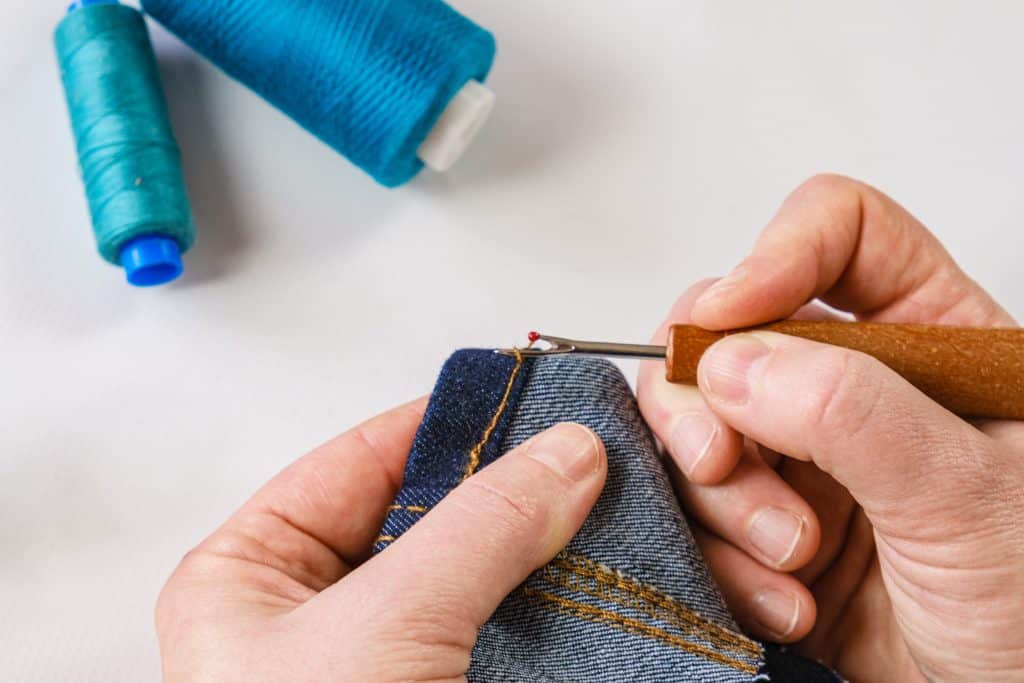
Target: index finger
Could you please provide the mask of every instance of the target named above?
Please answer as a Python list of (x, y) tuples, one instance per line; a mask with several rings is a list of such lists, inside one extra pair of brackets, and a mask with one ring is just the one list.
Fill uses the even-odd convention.
[(320, 446), (285, 469), (264, 486), (236, 513), (235, 517), (251, 514), (267, 514), (278, 518), (288, 525), (323, 544), (349, 565), (356, 564), (368, 555), (386, 513), (387, 505), (392, 502), (402, 482), (405, 465), (417, 429), (424, 415), (427, 399), (423, 397), (378, 415)]
[(426, 406), (425, 397), (379, 415), (314, 450), (278, 474), (211, 535), (185, 556), (157, 599), (156, 618), (161, 638), (172, 638), (179, 626), (193, 624), (202, 617), (218, 620), (235, 613), (253, 614), (253, 606), (268, 613), (290, 610), (344, 577), (354, 565), (367, 557), (388, 509), (401, 483), (408, 454)]
[(177, 573), (193, 568), (216, 580), (225, 571), (234, 572), (236, 585), (240, 576), (249, 576), (242, 567), (250, 567), (263, 574), (270, 570), (273, 580), (261, 579), (260, 586), (291, 584), (288, 595), (300, 601), (308, 589), (319, 591), (343, 577), (354, 566), (367, 558), (391, 502), (401, 484), (405, 464), (426, 405), (425, 397), (377, 416), (326, 443), (287, 467), (257, 492), (218, 529), (185, 558)]
[(909, 212), (875, 188), (842, 176), (825, 175), (812, 178), (790, 195), (759, 238), (752, 253), (726, 277), (709, 290), (693, 305), (692, 318), (700, 326), (714, 330), (743, 327), (785, 318), (816, 297), (837, 308), (870, 320), (983, 326), (1012, 325), (1015, 321), (976, 283), (964, 274), (936, 238)]

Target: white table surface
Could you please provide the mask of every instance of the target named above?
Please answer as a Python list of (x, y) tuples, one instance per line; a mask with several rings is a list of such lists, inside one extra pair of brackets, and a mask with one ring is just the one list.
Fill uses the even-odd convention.
[(428, 391), (443, 360), (455, 347), (517, 343), (529, 328), (583, 337), (644, 341), (683, 287), (738, 260), (789, 189), (817, 171), (838, 171), (869, 180), (895, 196), (934, 229), (966, 268), (1019, 318), (1024, 314), (1021, 256), (1024, 43), (1019, 40), (1024, 8), (1020, 3), (740, 2), (577, 2), (459, 0), (457, 7), (497, 34), (501, 50), (491, 82), (500, 106), (468, 156), (447, 176), (425, 174), (401, 190), (385, 190), (239, 85), (169, 41), (161, 40), (166, 87), (185, 160), (200, 235), (180, 283), (152, 290), (133, 289), (95, 254), (49, 37), (62, 4), (4, 1), (0, 17), (0, 499), (0, 678), (12, 681), (141, 681), (159, 677), (151, 614), (156, 594), (178, 559), (276, 471), (318, 443), (380, 410)]

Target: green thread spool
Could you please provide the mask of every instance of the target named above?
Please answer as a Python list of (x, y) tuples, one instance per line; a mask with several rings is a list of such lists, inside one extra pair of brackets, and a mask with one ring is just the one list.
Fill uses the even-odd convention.
[(174, 280), (182, 271), (180, 255), (189, 249), (195, 238), (195, 228), (185, 188), (179, 150), (172, 131), (155, 58), (144, 19), (137, 10), (117, 4), (117, 0), (78, 0), (55, 31), (55, 44), (98, 250), (106, 261), (124, 267), (129, 283), (140, 286), (155, 285)]

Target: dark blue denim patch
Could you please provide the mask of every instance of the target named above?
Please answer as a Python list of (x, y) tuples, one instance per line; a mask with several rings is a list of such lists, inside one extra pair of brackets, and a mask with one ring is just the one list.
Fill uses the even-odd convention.
[(487, 427), (497, 413), (508, 390), (506, 406), (481, 450), (479, 467), (485, 466), (501, 455), (500, 445), (511, 418), (512, 411), (527, 380), (532, 361), (524, 358), (510, 389), (509, 382), (518, 364), (517, 359), (495, 353), (491, 350), (462, 350), (453, 355), (445, 364), (437, 381), (422, 422), (418, 430), (406, 466), (402, 488), (390, 510), (375, 548), (378, 552), (403, 533), (462, 480), (469, 461), (469, 454), (481, 441)]
[[(593, 429), (605, 443), (609, 466), (607, 485), (581, 530), (562, 553), (509, 596), (480, 631), (468, 675), (469, 681), (710, 681), (714, 682), (807, 680), (833, 683), (841, 679), (814, 662), (798, 661), (787, 653), (769, 649), (741, 635), (712, 579), (680, 509), (651, 433), (641, 418), (632, 393), (617, 367), (601, 359), (556, 356), (524, 362), (510, 385), (518, 361), (486, 351), (460, 351), (445, 365), (410, 455), (404, 484), (384, 525), (378, 551), (406, 530), (464, 478), (472, 450), (479, 444), (481, 468), (544, 429), (563, 421), (579, 422)], [(797, 672), (797, 679), (782, 672)]]
[(765, 660), (764, 671), (770, 676), (770, 680), (781, 683), (846, 683), (845, 679), (819, 662), (789, 652), (788, 648), (774, 644), (767, 644), (765, 648)]

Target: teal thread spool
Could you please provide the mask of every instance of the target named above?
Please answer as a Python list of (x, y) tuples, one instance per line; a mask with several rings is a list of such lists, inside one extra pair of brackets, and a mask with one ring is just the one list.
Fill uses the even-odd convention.
[(472, 141), (494, 106), (495, 95), (483, 85), (496, 55), (495, 37), (441, 0), (141, 0), (145, 12), (230, 75), (249, 87), (384, 185), (392, 188), (411, 180), (425, 164), (438, 171), (447, 170)]
[(171, 128), (155, 58), (143, 17), (137, 10), (118, 4), (118, 0), (76, 0), (55, 32), (55, 44), (98, 249), (104, 260), (124, 268), (128, 282), (137, 286), (159, 285), (175, 279), (183, 271), (181, 255), (191, 247), (196, 235), (180, 162), (180, 153)]

